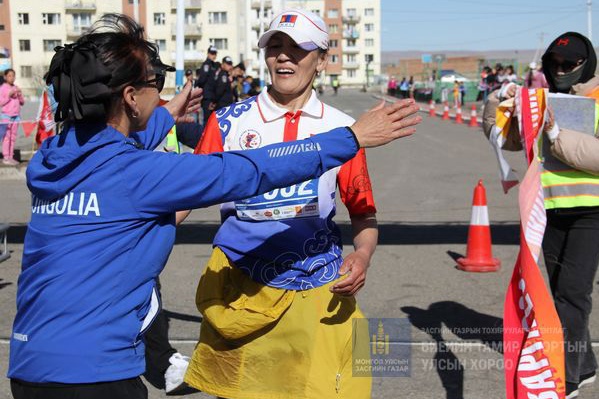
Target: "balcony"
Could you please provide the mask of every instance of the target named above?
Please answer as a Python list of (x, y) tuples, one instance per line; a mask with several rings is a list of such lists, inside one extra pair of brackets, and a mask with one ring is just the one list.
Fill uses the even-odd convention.
[[(201, 37), (202, 35), (202, 26), (199, 24), (190, 24), (186, 23), (183, 30), (185, 38), (186, 37)], [(172, 24), (171, 27), (171, 34), (172, 36), (176, 36), (177, 32), (177, 24)]]
[(67, 38), (70, 39), (76, 39), (78, 38), (85, 33), (90, 29), (91, 25), (89, 26), (68, 26), (66, 30), (67, 30)]
[(360, 16), (354, 15), (350, 15), (348, 16), (343, 16), (342, 19), (343, 23), (350, 24), (356, 24), (360, 22)]
[(342, 50), (343, 53), (348, 54), (356, 54), (360, 53), (360, 49), (356, 46), (344, 46)]
[(81, 1), (71, 0), (72, 1), (67, 1), (65, 5), (65, 11), (68, 12), (84, 12), (82, 11), (95, 12), (96, 10), (96, 3), (92, 1), (89, 1), (85, 2)]
[[(252, 9), (259, 9), (260, 7), (260, 1), (256, 0), (253, 0), (251, 4)], [(272, 1), (270, 0), (264, 0), (264, 7), (265, 9), (269, 9), (272, 8)]]
[[(192, 50), (185, 50), (183, 56), (184, 54), (184, 61), (203, 61), (206, 55), (198, 51)], [(176, 53), (174, 52), (170, 52), (171, 60), (176, 60)]]
[(358, 30), (354, 29), (347, 29), (343, 31), (343, 38), (346, 39), (358, 39), (360, 35)]
[[(197, 10), (201, 9), (201, 0), (184, 0), (184, 7), (186, 10), (189, 9), (197, 9)], [(177, 8), (178, 0), (171, 0), (171, 10), (176, 10)]]
[(356, 61), (343, 61), (342, 67), (345, 69), (359, 69), (360, 66), (358, 62)]
[[(260, 31), (260, 21), (256, 20), (257, 21), (253, 21), (251, 25), (252, 29), (256, 31)], [(267, 20), (265, 19), (264, 23), (263, 21), (264, 31), (268, 30), (269, 25)]]

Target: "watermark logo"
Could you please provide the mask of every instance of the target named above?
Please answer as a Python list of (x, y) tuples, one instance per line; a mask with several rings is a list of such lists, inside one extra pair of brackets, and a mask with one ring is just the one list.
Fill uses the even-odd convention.
[(411, 324), (407, 319), (375, 318), (369, 319), (353, 319), (353, 341), (352, 364), (352, 376), (357, 377), (409, 377), (411, 362)]

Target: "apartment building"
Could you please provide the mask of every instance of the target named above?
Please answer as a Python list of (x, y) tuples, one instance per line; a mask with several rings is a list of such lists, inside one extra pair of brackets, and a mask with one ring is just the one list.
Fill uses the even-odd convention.
[(307, 9), (321, 16), (328, 26), (330, 39), (329, 60), (325, 79), (329, 82), (337, 77), (342, 85), (362, 86), (367, 83), (372, 83), (374, 76), (381, 74), (381, 13), (380, 0), (297, 0), (295, 1), (285, 1), (284, 7), (294, 7)]
[[(268, 23), (274, 15), (286, 8), (294, 7), (312, 10), (322, 16), (328, 24), (331, 37), (330, 63), (323, 78), (328, 82), (335, 76), (339, 78), (342, 85), (362, 85), (366, 83), (367, 69), (369, 78), (380, 73), (380, 0), (310, 0), (296, 1), (274, 0), (184, 0), (184, 68), (196, 69), (205, 59), (207, 49), (211, 44), (219, 49), (218, 59), (229, 55), (235, 62), (244, 61), (248, 74), (259, 77), (260, 51), (257, 45), (259, 34), (268, 27)], [(43, 87), (42, 78), (54, 54), (54, 47), (75, 41), (83, 33), (102, 15), (109, 12), (122, 13), (133, 17), (137, 14), (139, 22), (145, 26), (149, 38), (157, 43), (163, 62), (176, 65), (177, 0), (139, 0), (136, 14), (133, 0), (0, 0), (0, 71), (10, 67), (16, 70), (18, 83), (28, 94), (35, 94)], [(175, 85), (175, 76), (171, 73), (165, 89), (172, 91)]]

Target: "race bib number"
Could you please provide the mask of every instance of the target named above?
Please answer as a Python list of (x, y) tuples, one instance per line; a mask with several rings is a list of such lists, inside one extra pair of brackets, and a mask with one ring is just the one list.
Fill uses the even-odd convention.
[(296, 218), (319, 217), (318, 192), (318, 179), (314, 179), (284, 188), (276, 189), (265, 194), (235, 202), (237, 217), (241, 220), (252, 220), (256, 221), (292, 219)]

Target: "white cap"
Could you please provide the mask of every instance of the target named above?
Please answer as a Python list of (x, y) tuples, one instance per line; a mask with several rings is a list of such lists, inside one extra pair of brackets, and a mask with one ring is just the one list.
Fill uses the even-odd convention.
[(530, 69), (536, 69), (537, 67), (537, 63), (533, 61), (533, 62), (530, 63), (529, 66)]
[(285, 33), (295, 41), (298, 46), (307, 51), (311, 51), (320, 48), (324, 50), (328, 50), (328, 32), (327, 27), (323, 20), (317, 15), (307, 10), (291, 9), (278, 14), (271, 22), (268, 31), (261, 36), (258, 42), (259, 48), (265, 48), (268, 42), (273, 35), (278, 32)]

